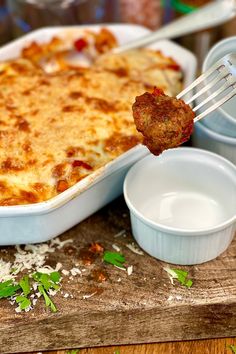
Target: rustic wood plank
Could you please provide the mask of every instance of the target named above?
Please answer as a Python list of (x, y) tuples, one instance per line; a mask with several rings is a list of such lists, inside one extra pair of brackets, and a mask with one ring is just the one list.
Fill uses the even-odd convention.
[[(1, 318), (0, 335), (1, 353), (15, 353), (59, 349), (141, 343), (146, 343), (207, 338), (230, 337), (236, 336), (236, 242), (234, 241), (226, 252), (215, 260), (199, 266), (183, 267), (189, 271), (194, 283), (192, 289), (187, 289), (177, 284), (173, 286), (163, 268), (166, 264), (146, 255), (141, 256), (133, 253), (126, 246), (132, 239), (127, 208), (121, 198), (63, 235), (61, 239), (73, 238), (73, 252), (68, 253), (63, 249), (49, 256), (48, 260), (50, 264), (62, 263), (65, 269), (70, 269), (78, 263), (80, 269), (85, 269), (82, 277), (78, 276), (71, 279), (64, 277), (63, 284), (63, 290), (74, 297), (65, 298), (59, 294), (54, 299), (59, 311), (55, 314), (48, 313), (40, 300), (33, 312), (16, 314), (7, 301), (2, 300), (0, 304), (0, 314)], [(84, 266), (81, 256), (81, 249), (93, 242), (100, 242), (106, 249), (111, 250), (113, 242), (120, 247), (125, 255), (128, 264), (133, 265), (135, 271), (129, 277), (126, 272), (109, 265), (105, 265), (99, 256), (91, 266)], [(108, 274), (108, 281), (99, 284), (93, 279), (92, 274), (95, 269), (101, 269)], [(113, 238), (116, 233), (125, 229), (127, 237)], [(90, 294), (96, 291), (95, 295), (88, 299), (83, 299), (83, 295)], [(7, 255), (3, 250), (2, 254), (6, 259)], [(13, 252), (10, 247), (7, 253)]]
[[(204, 340), (179, 342), (163, 343), (136, 345), (117, 346), (96, 348), (91, 348), (81, 349), (78, 354), (113, 354), (117, 353), (122, 354), (187, 354), (233, 354), (228, 345), (236, 345), (236, 339), (230, 338), (226, 338), (224, 339)], [(67, 354), (69, 351), (51, 351), (44, 354)], [(36, 352), (31, 354), (37, 354)]]

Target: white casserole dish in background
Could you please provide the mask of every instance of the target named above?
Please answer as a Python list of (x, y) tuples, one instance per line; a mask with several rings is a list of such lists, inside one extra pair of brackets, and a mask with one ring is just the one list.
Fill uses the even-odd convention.
[[(117, 197), (122, 193), (123, 180), (128, 169), (138, 160), (148, 154), (148, 150), (143, 146), (139, 145), (131, 149), (103, 167), (82, 180), (64, 192), (48, 201), (40, 203), (28, 205), (6, 206), (0, 206), (0, 245), (7, 245), (43, 242), (48, 240), (62, 233), (75, 225)], [(91, 26), (57, 27), (40, 29), (29, 34), (5, 46), (0, 49), (0, 61), (11, 59), (18, 57), (22, 49), (33, 41), (41, 43), (50, 41), (54, 35), (61, 37), (63, 33), (76, 31), (77, 36), (79, 30), (90, 29), (97, 32), (101, 27), (105, 27), (112, 31), (117, 38), (120, 44), (122, 44), (143, 35), (147, 34), (149, 30), (143, 27), (132, 25), (95, 25)], [(183, 70), (184, 76), (184, 86), (188, 85), (195, 79), (196, 63), (196, 59), (192, 53), (174, 43), (164, 40), (150, 46), (150, 48), (161, 50), (165, 55), (173, 57)]]
[(213, 259), (225, 251), (234, 237), (236, 226), (236, 167), (224, 158), (210, 152), (198, 149), (181, 147), (164, 152), (157, 158), (151, 154), (138, 162), (130, 169), (125, 179), (124, 188), (124, 196), (130, 211), (133, 236), (142, 249), (151, 255), (163, 261), (175, 264), (188, 265), (202, 263)]

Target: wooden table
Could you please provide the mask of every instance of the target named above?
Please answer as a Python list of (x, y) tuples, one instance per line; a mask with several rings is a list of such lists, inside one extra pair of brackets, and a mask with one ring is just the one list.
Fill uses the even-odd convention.
[[(80, 353), (103, 354), (113, 353), (118, 349), (120, 354), (142, 353), (185, 354), (230, 353), (227, 344), (236, 344), (236, 340), (224, 339), (212, 341), (180, 342), (188, 340), (236, 337), (236, 240), (234, 240), (228, 250), (215, 260), (201, 265), (181, 268), (188, 270), (193, 282), (192, 288), (188, 289), (176, 283), (172, 285), (164, 268), (166, 264), (146, 254), (138, 255), (126, 247), (133, 241), (128, 211), (122, 197), (61, 236), (61, 240), (72, 239), (73, 242), (69, 249), (65, 248), (49, 254), (48, 264), (55, 265), (57, 261), (62, 263), (64, 269), (71, 269), (75, 264), (85, 273), (72, 279), (65, 276), (62, 283), (63, 295), (59, 294), (53, 298), (58, 308), (58, 313), (52, 314), (46, 308), (40, 298), (34, 310), (27, 313), (15, 313), (14, 308), (5, 300), (0, 301), (0, 353), (12, 353), (73, 348), (80, 347), (84, 348), (101, 347), (100, 349), (81, 349)], [(133, 265), (133, 272), (130, 276), (124, 271), (103, 263), (101, 255), (96, 258), (92, 264), (84, 266), (84, 250), (88, 250), (88, 246), (95, 242), (101, 243), (106, 250), (113, 250), (112, 245), (116, 244), (125, 256), (128, 265)], [(107, 281), (98, 283), (94, 277), (96, 270), (102, 270), (107, 276)], [(11, 248), (7, 250), (0, 250), (0, 256), (6, 259), (11, 252)], [(133, 346), (132, 344), (153, 343), (156, 342), (172, 342), (163, 344)], [(116, 237), (121, 230), (125, 230), (124, 236)], [(84, 295), (96, 294), (85, 299)], [(71, 295), (65, 298), (64, 293)], [(126, 344), (132, 346), (119, 346)], [(103, 347), (114, 345), (115, 347)]]
[[(83, 349), (79, 351), (79, 354), (112, 354), (116, 353), (123, 354), (228, 354), (233, 353), (229, 347), (231, 345), (236, 344), (236, 339), (228, 338), (223, 339), (207, 340), (196, 341), (180, 342), (152, 344), (135, 345), (107, 347), (97, 348)], [(58, 351), (56, 352), (47, 352), (47, 354), (67, 354), (69, 351)]]
[[(119, 346), (83, 349), (79, 350), (78, 354), (113, 354), (117, 353), (122, 354), (232, 354), (232, 350), (228, 347), (231, 345), (235, 345), (236, 339), (228, 338), (223, 339), (205, 340), (198, 341), (178, 342), (167, 343), (149, 344), (138, 345)], [(71, 351), (51, 351), (44, 354), (66, 354)]]

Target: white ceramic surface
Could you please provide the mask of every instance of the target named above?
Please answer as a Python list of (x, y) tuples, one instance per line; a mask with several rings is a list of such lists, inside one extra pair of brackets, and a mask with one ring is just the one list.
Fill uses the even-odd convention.
[[(34, 243), (46, 241), (62, 233), (81, 221), (117, 197), (122, 193), (122, 186), (125, 175), (131, 165), (148, 153), (147, 149), (142, 146), (137, 146), (104, 167), (89, 176), (59, 195), (46, 202), (31, 205), (0, 207), (0, 245), (7, 245), (27, 243)], [(115, 35), (121, 44), (149, 33), (150, 31), (144, 27), (132, 25), (106, 25), (62, 27), (54, 27), (37, 30), (5, 46), (0, 48), (0, 61), (14, 58), (20, 55), (21, 49), (32, 41), (45, 42), (49, 41), (55, 35), (67, 38), (73, 36), (77, 37), (85, 29), (89, 29), (97, 31), (102, 27), (107, 26)], [(181, 66), (184, 73), (184, 85), (186, 86), (194, 80), (196, 68), (196, 59), (193, 54), (181, 47), (169, 41), (163, 40), (149, 47), (161, 50), (165, 54), (174, 58)]]
[[(229, 101), (209, 115), (202, 120), (202, 123), (209, 128), (214, 131), (227, 136), (236, 138), (236, 96)], [(203, 65), (202, 72), (204, 72), (209, 69), (212, 65), (224, 56), (232, 52), (236, 53), (236, 36), (230, 37), (219, 42), (211, 49), (204, 61)], [(235, 69), (235, 79), (236, 77), (236, 67)]]
[(126, 202), (130, 210), (133, 235), (140, 246), (149, 254), (161, 260), (171, 263), (185, 265), (203, 263), (216, 257), (226, 250), (233, 238), (236, 228), (236, 167), (224, 158), (203, 150), (192, 148), (180, 148), (169, 150), (157, 157), (150, 155), (138, 162), (129, 170), (124, 183), (124, 194)]
[(216, 153), (226, 158), (232, 162), (236, 165), (236, 138), (228, 137), (213, 131), (207, 127), (201, 122), (197, 122), (194, 127), (194, 131), (192, 137), (192, 142), (193, 146), (211, 151)]

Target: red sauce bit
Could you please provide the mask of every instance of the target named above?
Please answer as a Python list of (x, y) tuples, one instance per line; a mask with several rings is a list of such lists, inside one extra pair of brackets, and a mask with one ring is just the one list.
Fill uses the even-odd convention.
[(159, 88), (155, 87), (154, 88), (154, 89), (152, 93), (153, 96), (164, 96), (165, 95), (163, 90)]
[(29, 132), (30, 130), (29, 126), (29, 122), (27, 120), (23, 119), (22, 119), (16, 123), (16, 127), (18, 127), (18, 129), (22, 131)]
[(84, 169), (91, 170), (93, 169), (92, 166), (87, 163), (80, 160), (74, 160), (72, 164), (73, 169), (74, 168), (79, 167), (83, 167)]
[(53, 177), (60, 177), (64, 176), (66, 169), (66, 165), (62, 163), (57, 165), (53, 168), (52, 173)]
[(33, 189), (36, 189), (34, 190), (41, 194), (44, 193), (45, 189), (45, 184), (43, 183), (36, 182), (38, 183), (34, 183), (32, 186)]
[(69, 255), (74, 255), (76, 253), (77, 249), (73, 246), (69, 245), (71, 246), (68, 246), (63, 249), (64, 253), (64, 254)]
[(105, 113), (112, 112), (116, 112), (117, 110), (115, 102), (109, 102), (103, 99), (95, 97), (86, 97), (85, 100), (88, 103), (92, 103), (94, 106), (94, 108)]
[(90, 264), (94, 263), (96, 256), (96, 254), (92, 252), (85, 248), (84, 248), (82, 249), (81, 249), (79, 253), (79, 257), (82, 261), (84, 265), (92, 265)]
[(1, 200), (0, 203), (1, 206), (10, 206), (22, 204), (26, 204), (26, 201), (24, 199), (17, 197), (13, 197), (11, 198), (6, 198)]
[(71, 112), (75, 112), (77, 107), (74, 105), (67, 105), (62, 108), (62, 112), (68, 113)]
[(84, 154), (85, 154), (85, 149), (81, 147), (71, 146), (70, 146), (66, 149), (66, 153), (67, 157), (72, 157), (78, 155), (79, 153)]
[(57, 183), (57, 187), (56, 185), (57, 192), (63, 192), (69, 188), (69, 185), (67, 181), (65, 180), (59, 180)]
[(141, 138), (137, 137), (139, 136), (131, 135), (123, 135), (119, 133), (115, 133), (105, 140), (105, 145), (104, 147), (106, 151), (112, 152), (116, 153), (120, 151), (120, 152), (124, 152), (130, 149), (136, 145), (141, 142)]
[(101, 283), (106, 281), (108, 279), (108, 275), (104, 270), (96, 269), (92, 271), (92, 279), (96, 281), (97, 282)]
[(116, 69), (110, 71), (119, 77), (124, 77), (128, 76), (129, 73), (128, 72), (126, 68), (121, 68), (123, 67)]
[(167, 68), (175, 71), (180, 71), (181, 69), (181, 68), (178, 64), (174, 63), (173, 64), (169, 64), (168, 63)]
[(25, 200), (26, 201), (28, 202), (26, 203), (34, 203), (38, 202), (38, 197), (35, 193), (23, 190), (20, 191), (21, 197), (21, 198)]
[(0, 181), (0, 192), (2, 193), (6, 192), (8, 188), (7, 189), (7, 184), (5, 183), (6, 182)]
[(97, 243), (92, 243), (89, 248), (89, 252), (90, 251), (93, 253), (97, 254), (97, 253), (99, 254), (104, 252), (104, 248), (101, 244)]
[(82, 50), (88, 46), (88, 42), (83, 38), (81, 38), (77, 39), (74, 43), (74, 48), (79, 52), (84, 51)]
[(80, 91), (74, 91), (70, 93), (69, 96), (71, 99), (78, 99), (84, 96), (83, 95)]
[(6, 159), (6, 160), (1, 163), (1, 169), (5, 170), (20, 171), (24, 169), (24, 165), (19, 161), (15, 159), (9, 158)]

